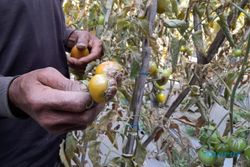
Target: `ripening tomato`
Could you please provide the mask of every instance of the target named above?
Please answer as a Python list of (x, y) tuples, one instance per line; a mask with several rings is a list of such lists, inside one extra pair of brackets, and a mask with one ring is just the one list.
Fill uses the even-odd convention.
[(120, 81), (121, 82), (123, 74), (123, 69), (121, 65), (117, 62), (113, 61), (106, 61), (102, 63), (97, 66), (95, 72), (97, 74), (105, 74), (109, 76), (110, 77), (115, 78), (119, 85)]
[(89, 91), (90, 94), (93, 100), (98, 103), (103, 103), (108, 101), (114, 97), (117, 91), (117, 85), (116, 81), (112, 78), (110, 78), (105, 74), (95, 74), (90, 80), (88, 85)]
[(158, 0), (157, 3), (157, 13), (161, 14), (166, 12), (167, 8), (168, 2), (167, 0)]
[(88, 48), (82, 49), (84, 50), (80, 50), (75, 46), (74, 46), (71, 51), (71, 55), (70, 56), (78, 59), (82, 57), (84, 57), (88, 55), (89, 55), (89, 51)]
[(159, 104), (161, 104), (165, 103), (167, 96), (163, 93), (159, 93), (156, 95), (156, 99)]
[(149, 75), (152, 77), (157, 77), (158, 69), (156, 63), (152, 61), (150, 61), (149, 66)]

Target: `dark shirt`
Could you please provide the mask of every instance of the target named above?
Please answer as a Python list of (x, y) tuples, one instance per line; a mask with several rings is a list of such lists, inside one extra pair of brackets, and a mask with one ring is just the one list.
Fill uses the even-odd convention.
[[(63, 75), (69, 77), (64, 45), (64, 40), (66, 36), (64, 18), (60, 0), (0, 0), (0, 75), (7, 76), (14, 76), (23, 74), (36, 69), (47, 67), (53, 67), (60, 71)], [(59, 144), (64, 136), (58, 136), (50, 134), (39, 126), (39, 125), (30, 118), (26, 119), (13, 119), (0, 116), (0, 167), (23, 167), (30, 166), (53, 167), (58, 160), (59, 162)]]

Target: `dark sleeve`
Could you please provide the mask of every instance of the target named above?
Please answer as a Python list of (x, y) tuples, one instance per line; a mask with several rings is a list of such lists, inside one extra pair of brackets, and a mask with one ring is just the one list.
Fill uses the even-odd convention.
[(71, 48), (68, 46), (70, 46), (69, 41), (70, 43), (70, 38), (71, 34), (76, 30), (71, 29), (73, 28), (66, 27), (66, 26), (65, 24), (65, 29), (64, 44), (65, 50), (68, 52), (70, 52)]
[(15, 118), (15, 116), (13, 115), (9, 106), (8, 95), (8, 89), (10, 84), (13, 80), (14, 79), (16, 78), (14, 77), (6, 77), (0, 76), (0, 116), (2, 117)]
[(19, 119), (25, 119), (29, 117), (29, 116), (18, 108), (13, 104), (11, 102), (9, 99), (8, 94), (8, 90), (10, 85), (14, 79), (18, 77), (19, 76), (11, 77), (5, 77), (1, 75), (0, 76), (0, 117), (14, 118)]

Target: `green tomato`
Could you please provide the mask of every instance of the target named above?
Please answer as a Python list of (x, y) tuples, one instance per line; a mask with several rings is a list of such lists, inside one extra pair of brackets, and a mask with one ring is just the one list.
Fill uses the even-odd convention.
[(245, 151), (243, 150), (247, 147), (247, 143), (245, 139), (241, 138), (231, 137), (229, 140), (228, 145), (229, 143), (230, 149), (232, 152), (236, 152), (241, 153), (239, 152)]
[(162, 91), (162, 90), (166, 89), (164, 85), (162, 86), (160, 86), (159, 83), (158, 85), (156, 81), (154, 84), (157, 89)]
[(191, 95), (193, 97), (199, 96), (200, 94), (200, 87), (196, 85), (192, 85), (191, 88), (190, 96)]
[(99, 25), (103, 25), (104, 23), (104, 18), (105, 20), (104, 15), (100, 15), (98, 18), (98, 23)]
[(225, 142), (221, 143), (215, 145), (215, 150), (217, 154), (217, 158), (219, 162), (220, 161), (226, 158), (231, 158), (236, 154), (232, 152), (231, 153), (230, 147), (227, 141), (227, 139), (223, 139), (223, 141)]
[(183, 52), (187, 52), (188, 50), (189, 49), (185, 46), (183, 44), (180, 48), (180, 51)]
[[(209, 144), (213, 146), (220, 143), (219, 136), (220, 136), (218, 131), (216, 130), (215, 129), (216, 127), (212, 125), (207, 125), (203, 127), (200, 130), (199, 139), (202, 145), (203, 144)], [(214, 129), (215, 130), (215, 131), (213, 134)]]
[(151, 61), (150, 60), (149, 67), (149, 75), (152, 77), (157, 77), (158, 73), (158, 71), (157, 64), (155, 62)]
[(207, 166), (211, 166), (215, 164), (216, 158), (216, 152), (213, 151), (213, 150), (205, 148), (206, 147), (201, 147), (203, 148), (199, 149), (198, 154), (199, 159), (202, 163), (203, 164)]
[(229, 147), (228, 143), (220, 143), (216, 145), (215, 146), (215, 151), (218, 153), (225, 153), (230, 151), (230, 147)]
[(158, 80), (156, 82), (161, 86), (166, 84), (169, 78), (172, 73), (172, 70), (170, 69), (165, 69), (160, 71), (160, 76)]
[(236, 49), (233, 51), (233, 55), (236, 57), (240, 57), (244, 54), (243, 53), (241, 49)]
[(246, 146), (248, 147), (245, 149), (243, 154), (247, 160), (250, 160), (250, 146)]

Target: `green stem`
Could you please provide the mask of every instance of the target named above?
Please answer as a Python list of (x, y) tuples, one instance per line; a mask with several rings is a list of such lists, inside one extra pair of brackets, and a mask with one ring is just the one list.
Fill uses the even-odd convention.
[(244, 74), (245, 73), (248, 62), (249, 53), (250, 49), (250, 34), (248, 37), (248, 43), (246, 53), (244, 57), (243, 64), (240, 71), (239, 75), (233, 88), (230, 100), (230, 131), (232, 135), (233, 133), (233, 110), (235, 97), (237, 89), (239, 85), (243, 78)]

